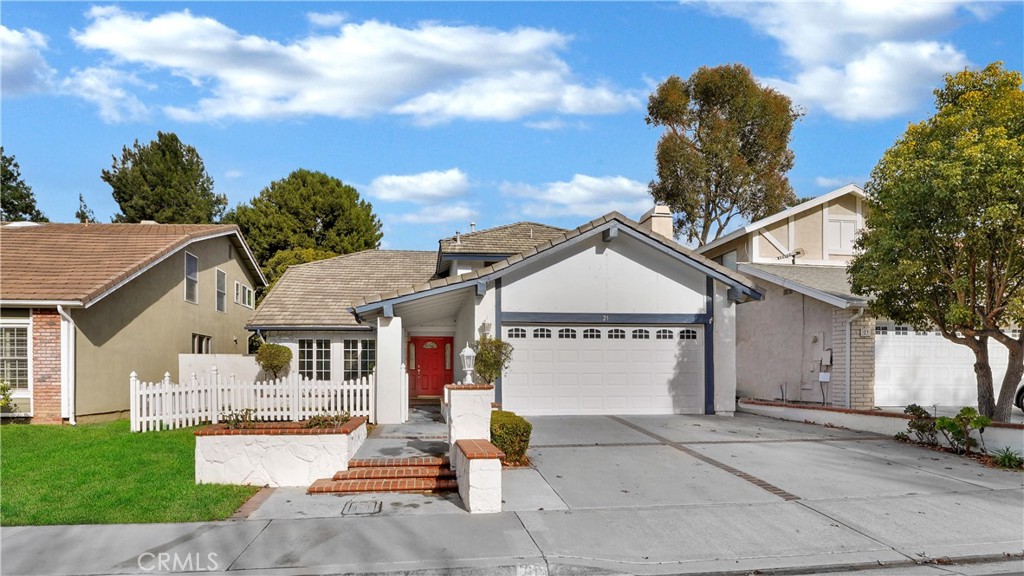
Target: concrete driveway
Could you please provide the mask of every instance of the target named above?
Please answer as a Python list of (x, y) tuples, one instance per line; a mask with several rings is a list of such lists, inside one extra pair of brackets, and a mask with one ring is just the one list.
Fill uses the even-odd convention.
[[(871, 572), (880, 575), (1021, 574), (1024, 543), (1024, 474), (988, 469), (974, 462), (868, 434), (740, 414), (736, 416), (533, 417), (532, 467), (503, 471), (503, 513), (487, 515), (466, 514), (457, 495), (415, 495), (308, 496), (302, 489), (278, 489), (245, 521), (169, 525), (20, 527), (0, 529), (4, 574), (152, 574), (152, 567), (139, 561), (161, 552), (203, 559), (214, 553), (217, 565), (198, 569), (222, 573), (245, 570), (253, 574), (366, 573), (393, 572), (435, 574), (622, 574), (745, 573), (776, 570), (791, 574), (832, 572), (884, 565), (893, 569)], [(346, 512), (355, 501), (380, 503), (372, 514)]]

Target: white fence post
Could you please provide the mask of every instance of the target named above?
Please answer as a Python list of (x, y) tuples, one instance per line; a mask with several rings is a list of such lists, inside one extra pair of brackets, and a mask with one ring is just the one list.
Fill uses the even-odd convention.
[(139, 394), (137, 373), (133, 370), (130, 374), (130, 428), (132, 432), (140, 432), (139, 426), (138, 399)]

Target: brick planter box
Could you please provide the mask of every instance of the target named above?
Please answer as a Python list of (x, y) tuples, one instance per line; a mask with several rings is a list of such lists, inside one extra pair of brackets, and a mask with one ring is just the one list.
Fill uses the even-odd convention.
[(307, 429), (297, 422), (273, 422), (259, 423), (249, 429), (228, 429), (221, 423), (196, 430), (195, 465), (195, 483), (210, 483), (267, 486), (307, 486), (317, 479), (332, 476), (336, 472), (348, 469), (348, 462), (362, 444), (367, 434), (365, 417), (355, 417), (342, 426), (335, 428)]

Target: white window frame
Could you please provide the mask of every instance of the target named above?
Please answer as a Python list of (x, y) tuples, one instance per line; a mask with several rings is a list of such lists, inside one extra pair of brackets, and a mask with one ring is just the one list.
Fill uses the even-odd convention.
[[(194, 304), (199, 304), (199, 258), (187, 251), (185, 251), (184, 264), (184, 292), (183, 296), (185, 301)], [(190, 280), (195, 281), (194, 299), (190, 300), (188, 296), (188, 290), (190, 278), (188, 270), (190, 257), (194, 259), (196, 264), (195, 269), (195, 278)]]
[(33, 413), (34, 408), (33, 395), (34, 382), (33, 351), (33, 328), (32, 317), (21, 319), (5, 319), (0, 322), (0, 327), (5, 328), (26, 328), (27, 344), (28, 376), (28, 386), (24, 389), (12, 389), (11, 397), (17, 399), (29, 399), (29, 412), (8, 412), (3, 414), (4, 417), (30, 417)]
[[(225, 271), (215, 267), (215, 308), (217, 312), (227, 313), (227, 284), (228, 286), (227, 274)], [(223, 278), (223, 289), (221, 288), (222, 284), (221, 281)]]
[(695, 341), (699, 338), (697, 330), (692, 328), (684, 328), (679, 331), (679, 340), (691, 341)]
[(253, 309), (254, 305), (254, 293), (252, 288), (242, 282), (236, 281), (234, 282), (235, 292), (234, 302), (237, 304), (249, 309)]
[(507, 336), (508, 339), (524, 339), (527, 337), (527, 333), (526, 329), (518, 327), (513, 327), (508, 329)]
[[(366, 377), (374, 372), (377, 361), (377, 348), (375, 338), (346, 338), (342, 340), (341, 378), (346, 381)], [(364, 365), (368, 360), (365, 356), (368, 351), (367, 343), (373, 343), (373, 351), (372, 368)], [(410, 359), (410, 369), (415, 369), (415, 346), (410, 340), (409, 345)], [(347, 373), (353, 372), (347, 368), (350, 361), (355, 361), (355, 378), (348, 378)], [(347, 354), (355, 351), (355, 359), (348, 358)], [(351, 343), (355, 343), (355, 348), (351, 347)]]
[(192, 354), (212, 354), (212, 336), (199, 333), (192, 333), (192, 342), (191, 346)]

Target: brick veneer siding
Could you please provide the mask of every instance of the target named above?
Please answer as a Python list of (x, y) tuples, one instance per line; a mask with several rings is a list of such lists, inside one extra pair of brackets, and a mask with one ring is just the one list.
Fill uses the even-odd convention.
[(32, 316), (32, 423), (58, 423), (62, 422), (61, 413), (61, 318), (55, 309), (32, 309)]
[(874, 404), (874, 379), (875, 359), (874, 336), (875, 318), (866, 313), (852, 323), (851, 330), (851, 341), (852, 345), (850, 406), (846, 406), (846, 322), (858, 312), (854, 309), (838, 309), (834, 312), (832, 337), (833, 349), (833, 363), (830, 387), (831, 405), (857, 409), (873, 408)]

